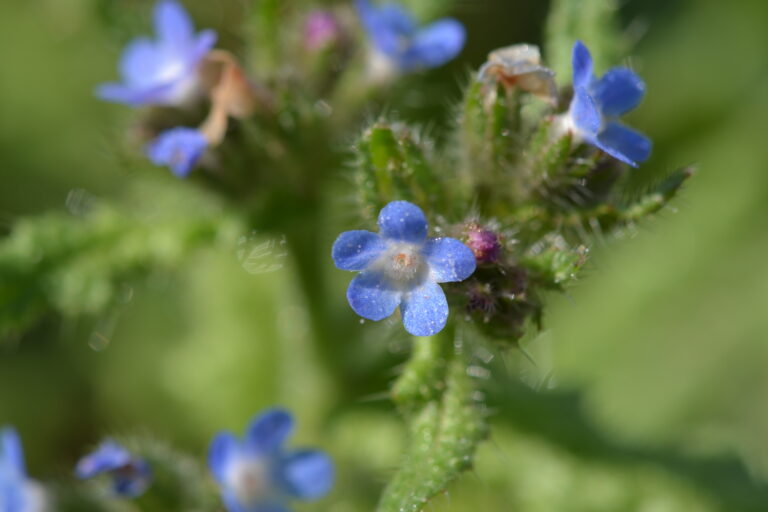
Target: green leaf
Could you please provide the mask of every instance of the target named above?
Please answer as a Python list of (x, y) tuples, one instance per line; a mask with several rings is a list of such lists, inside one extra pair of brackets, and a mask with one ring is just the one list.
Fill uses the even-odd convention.
[(600, 72), (617, 63), (623, 54), (624, 46), (621, 39), (616, 18), (617, 10), (617, 0), (552, 0), (546, 28), (546, 48), (548, 65), (555, 71), (561, 85), (570, 81), (572, 77), (571, 60), (571, 53), (574, 42), (580, 40), (585, 43), (591, 52), (596, 70)]
[(573, 392), (557, 391), (537, 392), (509, 376), (502, 365), (498, 364), (493, 369), (494, 379), (488, 381), (486, 388), (489, 406), (496, 411), (495, 421), (504, 422), (518, 430), (539, 438), (573, 455), (584, 459), (614, 464), (620, 467), (633, 466), (639, 467), (652, 466), (684, 479), (697, 488), (709, 494), (722, 505), (722, 510), (736, 510), (746, 512), (764, 510), (768, 499), (768, 485), (752, 478), (747, 469), (742, 463), (731, 457), (711, 457), (687, 455), (679, 450), (667, 447), (647, 447), (618, 441), (595, 425), (585, 412), (580, 395)]
[(246, 231), (236, 218), (224, 216), (219, 209), (191, 194), (177, 191), (165, 196), (158, 188), (153, 188), (153, 194), (138, 204), (115, 206), (102, 203), (95, 206), (83, 217), (55, 213), (24, 219), (15, 225), (10, 235), (0, 242), (0, 340), (23, 331), (49, 311), (67, 316), (94, 315), (104, 313), (120, 302), (127, 287), (157, 271), (169, 271), (181, 265), (193, 251), (216, 244), (230, 245), (234, 250), (238, 234)]
[(586, 250), (585, 246), (570, 247), (562, 237), (553, 234), (546, 237), (534, 246), (525, 254), (521, 260), (522, 265), (533, 272), (537, 281), (546, 288), (561, 289), (568, 282), (574, 279), (576, 274), (586, 261)]

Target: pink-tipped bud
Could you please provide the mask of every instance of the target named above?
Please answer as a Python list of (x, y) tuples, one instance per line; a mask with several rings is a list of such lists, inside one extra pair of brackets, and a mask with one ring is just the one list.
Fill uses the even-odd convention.
[(471, 224), (466, 231), (466, 244), (473, 252), (478, 264), (485, 264), (494, 263), (498, 261), (501, 251), (501, 244), (498, 234), (475, 224)]
[(304, 47), (308, 50), (314, 51), (323, 49), (335, 43), (341, 39), (342, 29), (338, 20), (331, 12), (318, 10), (310, 13), (304, 25)]

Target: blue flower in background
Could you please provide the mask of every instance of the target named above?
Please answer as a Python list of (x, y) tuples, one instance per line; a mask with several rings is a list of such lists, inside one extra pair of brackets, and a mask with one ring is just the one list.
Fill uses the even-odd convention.
[(224, 503), (229, 512), (289, 512), (284, 503), (290, 499), (313, 500), (323, 497), (330, 489), (334, 479), (334, 465), (327, 454), (313, 450), (286, 450), (283, 445), (293, 430), (293, 418), (289, 412), (279, 409), (270, 409), (255, 417), (248, 428), (243, 441), (228, 432), (221, 432), (212, 441), (209, 453), (209, 467), (221, 489)]
[(177, 127), (164, 132), (148, 145), (146, 151), (147, 155), (154, 164), (161, 166), (168, 166), (177, 177), (186, 177), (195, 166), (208, 147), (208, 141), (200, 131), (191, 128)]
[(114, 492), (118, 495), (131, 498), (139, 496), (145, 492), (151, 482), (151, 474), (148, 464), (142, 459), (135, 457), (122, 446), (111, 440), (106, 440), (100, 444), (97, 450), (85, 456), (78, 461), (75, 471), (78, 478), (89, 479), (105, 473), (112, 476)]
[(44, 492), (39, 484), (27, 478), (22, 447), (18, 434), (14, 429), (7, 427), (0, 431), (0, 512), (41, 512), (46, 509), (46, 501)]
[(121, 83), (110, 83), (101, 85), (96, 92), (103, 99), (135, 106), (146, 105), (178, 105), (184, 103), (195, 91), (198, 86), (197, 68), (201, 60), (213, 47), (217, 37), (215, 31), (207, 30), (195, 34), (192, 22), (188, 14), (180, 4), (174, 0), (162, 0), (155, 6), (154, 19), (157, 40), (142, 37), (134, 40), (124, 50), (120, 63)]
[(618, 122), (618, 117), (637, 107), (645, 92), (645, 84), (639, 76), (628, 68), (616, 67), (609, 70), (599, 79), (593, 75), (593, 63), (589, 51), (582, 42), (577, 41), (573, 48), (573, 80), (574, 94), (566, 120), (568, 127), (576, 136), (621, 161), (636, 167), (638, 163), (647, 160), (650, 155), (652, 144), (648, 138)]
[(463, 281), (475, 271), (476, 261), (473, 252), (459, 240), (447, 237), (427, 238), (428, 223), (421, 209), (407, 201), (393, 201), (383, 208), (378, 219), (380, 234), (362, 230), (344, 232), (337, 238), (332, 250), (332, 257), (337, 267), (343, 270), (362, 271), (351, 282), (346, 296), (353, 310), (362, 317), (376, 321), (389, 317), (399, 305), (406, 330), (416, 336), (431, 336), (444, 328), (448, 315), (448, 304), (444, 293), (438, 283)]
[(356, 8), (376, 52), (388, 59), (400, 70), (405, 72), (441, 66), (458, 55), (463, 48), (466, 36), (464, 26), (454, 18), (444, 18), (423, 27), (419, 27), (413, 15), (397, 4), (390, 3), (376, 7), (367, 0), (356, 0)]

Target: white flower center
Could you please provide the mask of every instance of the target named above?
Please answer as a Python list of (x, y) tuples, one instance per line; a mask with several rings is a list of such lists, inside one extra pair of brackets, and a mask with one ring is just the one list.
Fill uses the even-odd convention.
[(421, 247), (417, 245), (405, 242), (391, 242), (383, 253), (372, 265), (373, 269), (380, 271), (395, 288), (410, 288), (420, 283), (427, 277), (428, 267), (420, 251)]
[(171, 81), (182, 75), (185, 68), (185, 64), (184, 60), (174, 59), (168, 61), (159, 71), (157, 75), (157, 81), (162, 82)]
[(25, 512), (45, 512), (50, 510), (49, 505), (49, 500), (43, 487), (36, 482), (31, 481), (27, 481), (24, 488), (26, 507), (22, 509)]
[(386, 85), (399, 75), (399, 71), (395, 61), (390, 57), (374, 49), (370, 49), (367, 61), (368, 65), (367, 69), (368, 79), (371, 83), (380, 86)]
[(239, 502), (243, 504), (254, 504), (264, 499), (270, 495), (272, 491), (272, 483), (270, 477), (268, 464), (263, 460), (245, 459), (233, 463), (229, 473), (228, 481), (235, 493)]

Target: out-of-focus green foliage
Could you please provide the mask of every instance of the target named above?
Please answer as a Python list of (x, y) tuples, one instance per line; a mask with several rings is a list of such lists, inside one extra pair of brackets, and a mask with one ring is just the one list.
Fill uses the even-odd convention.
[(20, 220), (0, 250), (0, 279), (3, 283), (0, 299), (0, 337), (20, 334), (50, 309), (74, 318), (79, 315), (99, 315), (122, 302), (131, 299), (133, 283), (157, 272), (168, 272), (182, 265), (198, 248), (219, 245), (235, 247), (237, 238), (244, 228), (208, 198), (195, 196), (189, 189), (179, 195), (179, 184), (155, 183), (151, 186), (140, 187), (124, 205), (115, 207), (97, 202), (82, 191), (75, 191), (70, 197), (80, 196), (77, 215), (56, 213)]
[(545, 32), (548, 64), (557, 74), (559, 80), (566, 82), (571, 79), (571, 47), (574, 40), (582, 40), (589, 48), (593, 48), (592, 53), (596, 69), (604, 70), (616, 64), (625, 51), (617, 21), (618, 2), (614, 0), (552, 0), (551, 10)]

